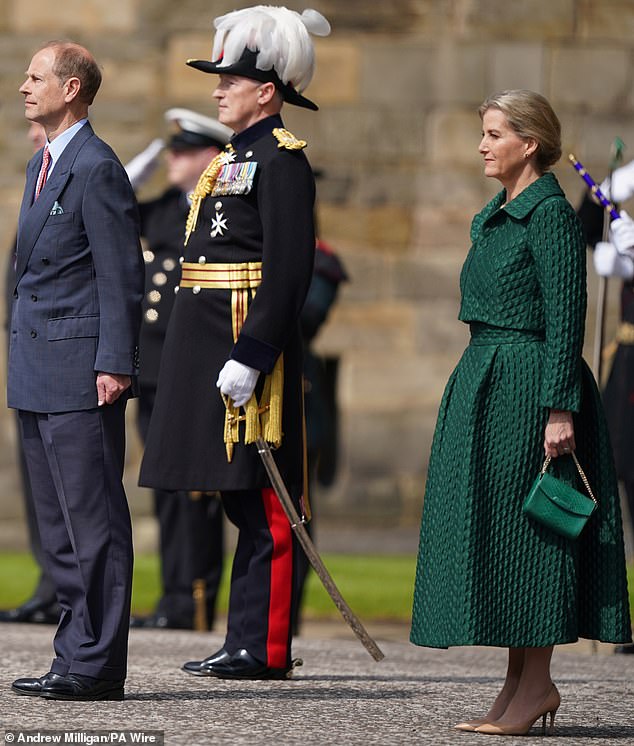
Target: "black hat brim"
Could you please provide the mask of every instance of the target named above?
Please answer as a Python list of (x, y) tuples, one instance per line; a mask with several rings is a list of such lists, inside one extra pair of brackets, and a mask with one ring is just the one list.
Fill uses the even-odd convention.
[(232, 65), (223, 66), (221, 62), (213, 62), (205, 60), (197, 60), (191, 59), (187, 61), (187, 65), (205, 73), (233, 75), (245, 77), (263, 82), (272, 82), (281, 93), (284, 101), (292, 105), (317, 111), (318, 107), (314, 102), (299, 93), (291, 86), (282, 82), (274, 70), (260, 70), (254, 64), (256, 53), (245, 51), (241, 58)]

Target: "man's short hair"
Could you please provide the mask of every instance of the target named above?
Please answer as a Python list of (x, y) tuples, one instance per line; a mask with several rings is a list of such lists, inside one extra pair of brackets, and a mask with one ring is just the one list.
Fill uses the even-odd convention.
[(53, 72), (62, 84), (72, 77), (77, 77), (80, 81), (79, 101), (88, 105), (92, 104), (100, 86), (102, 78), (100, 69), (91, 53), (76, 42), (52, 41), (44, 45), (42, 49), (53, 49), (55, 53), (55, 59), (53, 65)]

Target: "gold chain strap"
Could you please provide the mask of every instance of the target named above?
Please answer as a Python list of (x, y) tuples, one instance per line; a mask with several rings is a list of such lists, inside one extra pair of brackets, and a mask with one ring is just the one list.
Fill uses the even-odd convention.
[[(596, 499), (591, 489), (587, 478), (573, 450), (570, 455), (571, 455), (575, 464), (579, 474), (588, 493), (590, 497), (596, 505), (598, 504)], [(551, 456), (547, 456), (540, 472), (542, 477), (544, 475), (551, 461)]]

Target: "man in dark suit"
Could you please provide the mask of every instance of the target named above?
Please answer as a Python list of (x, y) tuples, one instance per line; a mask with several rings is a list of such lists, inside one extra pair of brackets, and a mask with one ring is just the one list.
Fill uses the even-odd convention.
[(74, 700), (122, 699), (126, 671), (132, 571), (131, 521), (122, 482), (125, 446), (125, 407), (137, 369), (137, 347), (144, 277), (139, 238), (138, 209), (127, 175), (113, 151), (95, 135), (86, 117), (102, 78), (92, 54), (74, 42), (51, 42), (35, 53), (20, 91), (24, 96), (26, 118), (44, 125), (48, 144), (29, 162), (18, 228), (15, 289), (11, 323), (8, 369), (8, 405), (18, 410), (22, 440), (44, 552), (63, 612), (54, 640), (55, 655), (49, 673), (36, 678), (20, 678), (13, 683), (14, 692), (48, 698)]

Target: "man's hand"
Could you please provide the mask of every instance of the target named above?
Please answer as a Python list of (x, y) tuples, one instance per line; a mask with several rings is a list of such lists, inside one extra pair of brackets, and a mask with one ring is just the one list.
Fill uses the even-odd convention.
[(610, 239), (619, 253), (631, 256), (634, 252), (634, 222), (624, 209), (620, 213), (621, 217), (613, 221), (610, 226)]
[(126, 375), (113, 374), (101, 372), (97, 374), (96, 384), (98, 400), (98, 406), (102, 406), (105, 404), (111, 404), (115, 402), (125, 390), (131, 386), (131, 380), (130, 376)]
[(236, 407), (244, 406), (249, 400), (256, 386), (260, 371), (245, 365), (235, 360), (230, 359), (225, 364), (219, 374), (216, 385), (220, 389), (221, 393), (229, 397), (233, 402)]
[(634, 275), (634, 262), (631, 256), (628, 254), (619, 253), (616, 248), (612, 243), (599, 241), (595, 246), (593, 254), (593, 261), (595, 269), (598, 275), (604, 277), (619, 277), (625, 279), (631, 279)]

